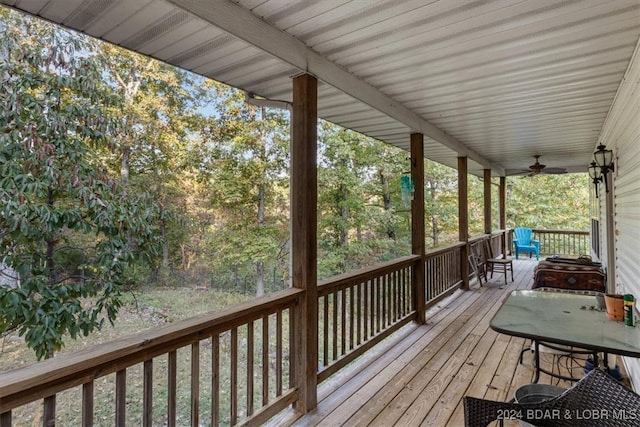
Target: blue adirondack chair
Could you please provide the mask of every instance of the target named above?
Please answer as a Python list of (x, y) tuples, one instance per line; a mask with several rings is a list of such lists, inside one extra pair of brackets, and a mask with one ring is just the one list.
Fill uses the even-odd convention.
[(518, 259), (520, 252), (529, 252), (529, 259), (532, 255), (534, 252), (538, 261), (539, 259), (539, 252), (540, 244), (539, 240), (532, 239), (533, 231), (529, 228), (519, 227), (514, 229), (514, 237), (513, 242), (515, 250), (515, 258)]

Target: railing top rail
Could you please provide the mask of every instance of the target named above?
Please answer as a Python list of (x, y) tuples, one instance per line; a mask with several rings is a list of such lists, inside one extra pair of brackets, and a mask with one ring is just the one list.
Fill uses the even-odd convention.
[(459, 248), (465, 246), (465, 242), (458, 242), (439, 248), (435, 248), (424, 251), (427, 258), (433, 257), (438, 255), (446, 253)]
[(533, 229), (531, 230), (535, 233), (554, 234), (570, 234), (585, 235), (589, 235), (590, 231), (578, 230), (563, 230), (541, 229)]
[(410, 265), (422, 258), (418, 255), (407, 255), (409, 256), (400, 257), (390, 261), (373, 266), (334, 276), (318, 281), (318, 292), (323, 291), (325, 292), (330, 289), (364, 281), (374, 277), (377, 277), (387, 272), (396, 270)]
[[(59, 357), (55, 357), (24, 368), (0, 374), (0, 414), (20, 405), (117, 371), (205, 338), (211, 334), (224, 331), (296, 303), (304, 291), (300, 289), (291, 288), (226, 308), (216, 312), (183, 320), (146, 331)], [(10, 395), (15, 395), (13, 399), (7, 399)]]
[(485, 240), (490, 235), (479, 235), (477, 236), (473, 236), (469, 238), (469, 243), (471, 244)]

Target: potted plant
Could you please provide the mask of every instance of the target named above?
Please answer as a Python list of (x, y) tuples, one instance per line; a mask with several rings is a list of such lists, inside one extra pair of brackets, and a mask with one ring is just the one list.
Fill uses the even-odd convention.
[(606, 312), (608, 318), (617, 321), (623, 321), (624, 315), (624, 296), (620, 294), (605, 294), (605, 298)]

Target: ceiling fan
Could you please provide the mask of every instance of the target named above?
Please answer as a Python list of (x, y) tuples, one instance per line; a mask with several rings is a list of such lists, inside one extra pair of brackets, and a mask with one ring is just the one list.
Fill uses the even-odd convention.
[(521, 175), (532, 176), (540, 174), (563, 174), (568, 172), (565, 168), (552, 168), (554, 167), (547, 168), (546, 165), (540, 163), (539, 161), (540, 155), (534, 155), (535, 163), (529, 166), (529, 170), (524, 170), (516, 172), (511, 175)]

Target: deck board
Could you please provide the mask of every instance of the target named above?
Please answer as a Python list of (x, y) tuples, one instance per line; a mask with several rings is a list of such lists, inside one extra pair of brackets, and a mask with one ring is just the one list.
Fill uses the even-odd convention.
[[(530, 353), (525, 354), (523, 365), (518, 363), (520, 353), (529, 343), (524, 339), (502, 335), (490, 329), (489, 322), (511, 290), (530, 288), (536, 260), (514, 260), (515, 281), (504, 286), (503, 274), (496, 274), (482, 288), (475, 283), (470, 291), (458, 291), (427, 314), (427, 324), (420, 326), (412, 324), (406, 326), (355, 362), (321, 384), (318, 393), (318, 408), (303, 416), (290, 411), (272, 420), (269, 425), (288, 426), (460, 426), (464, 424), (462, 397), (468, 395), (497, 400), (507, 400), (512, 398), (516, 389), (530, 382), (533, 377), (532, 358)], [(539, 383), (556, 384), (567, 387), (572, 384), (541, 374)]]

